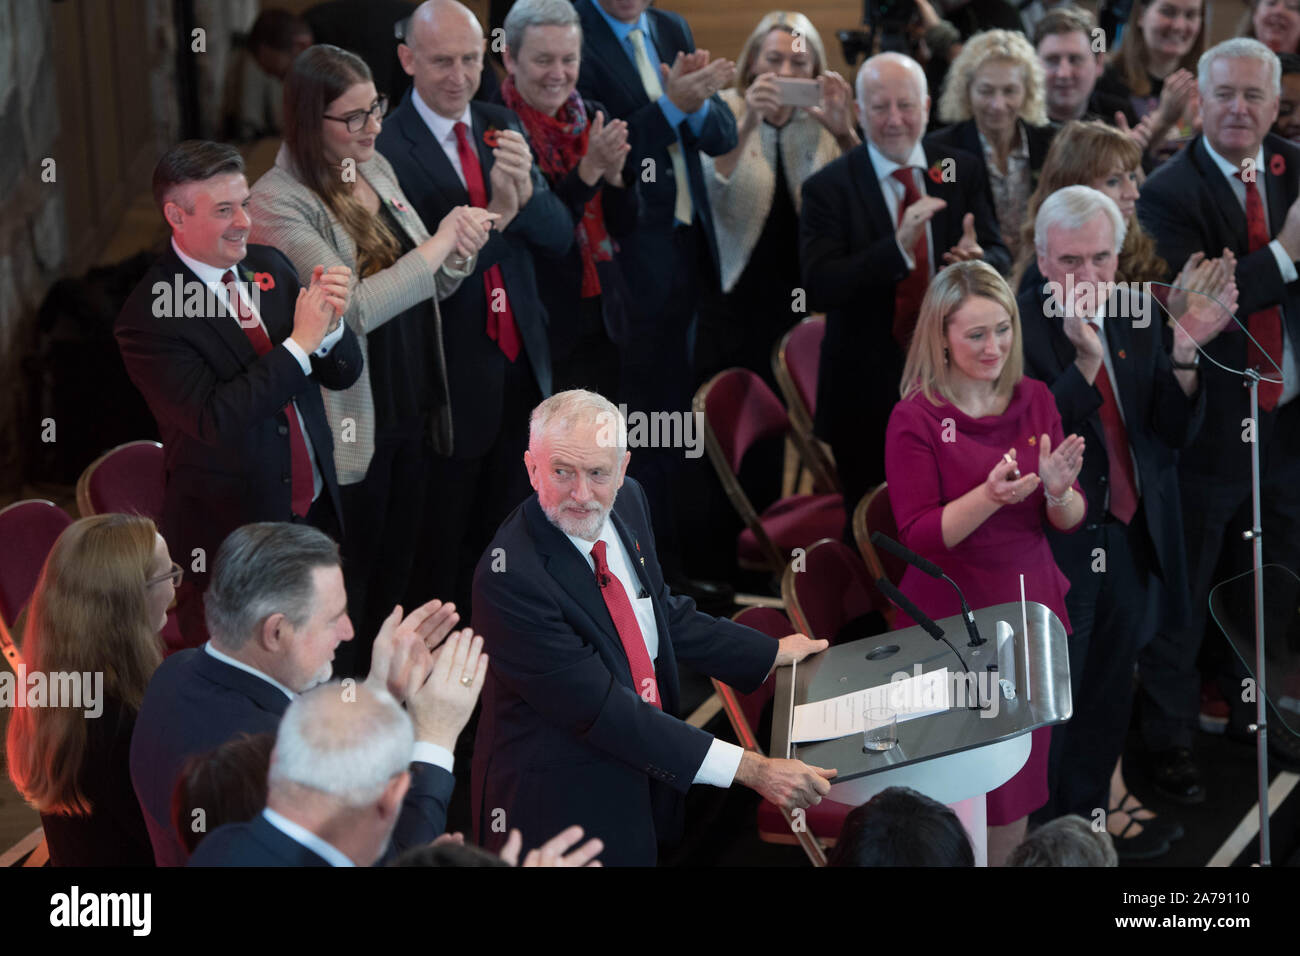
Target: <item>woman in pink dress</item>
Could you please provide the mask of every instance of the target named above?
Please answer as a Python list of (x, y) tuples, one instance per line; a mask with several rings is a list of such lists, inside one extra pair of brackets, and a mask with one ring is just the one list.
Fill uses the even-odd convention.
[[(1070, 584), (1055, 564), (1044, 530), (1045, 521), (1062, 531), (1075, 528), (1085, 516), (1085, 501), (1075, 481), (1082, 463), (1084, 440), (1075, 434), (1066, 439), (1053, 396), (1045, 384), (1023, 377), (1020, 325), (1015, 298), (1002, 277), (983, 261), (955, 262), (934, 277), (928, 289), (906, 359), (900, 400), (891, 414), (886, 437), (886, 472), (891, 503), (903, 544), (941, 566), (962, 588), (973, 608), (1020, 600), (1019, 575), (1024, 574), (1026, 599), (1044, 604), (1070, 629), (1064, 598)], [(1017, 776), (987, 795), (988, 864), (999, 865), (1024, 836), (1027, 815), (1047, 801), (1046, 770), (1050, 728), (1034, 731), (1030, 757)], [(946, 582), (935, 580), (909, 567), (899, 586), (920, 609), (935, 619), (961, 613), (956, 593)], [(900, 614), (898, 627), (913, 623)]]

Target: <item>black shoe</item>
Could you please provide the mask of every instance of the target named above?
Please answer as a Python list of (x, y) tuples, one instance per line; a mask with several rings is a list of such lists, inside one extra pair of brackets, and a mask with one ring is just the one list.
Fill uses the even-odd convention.
[[(1168, 852), (1170, 847), (1167, 838), (1153, 827), (1131, 817), (1129, 822), (1118, 836), (1111, 835), (1119, 861), (1137, 861), (1154, 859)], [(1141, 825), (1142, 831), (1133, 836), (1126, 836), (1131, 828)]]
[[(1294, 773), (1300, 773), (1300, 738), (1283, 726), (1276, 716), (1270, 713), (1268, 741), (1269, 757), (1269, 768)], [(1227, 736), (1231, 740), (1248, 745), (1254, 748), (1256, 741), (1255, 733), (1234, 722), (1228, 725)]]
[[(1131, 793), (1126, 792), (1116, 808), (1112, 808), (1109, 812), (1124, 812), (1143, 826), (1144, 831), (1152, 831), (1170, 843), (1182, 838), (1185, 834), (1185, 830), (1180, 823), (1175, 820), (1167, 820), (1162, 816), (1154, 816), (1147, 819), (1133, 816), (1146, 810)], [(1130, 806), (1129, 800), (1134, 801)]]
[(1163, 796), (1172, 801), (1187, 805), (1203, 803), (1206, 795), (1199, 770), (1193, 760), (1191, 752), (1186, 748), (1174, 748), (1169, 750), (1150, 753), (1147, 758), (1147, 768), (1153, 787)]

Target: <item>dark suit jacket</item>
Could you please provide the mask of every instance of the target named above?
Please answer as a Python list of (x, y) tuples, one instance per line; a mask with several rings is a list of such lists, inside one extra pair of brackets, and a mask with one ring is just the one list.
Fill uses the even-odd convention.
[[(193, 755), (206, 753), (241, 733), (275, 733), (289, 702), (284, 693), (263, 679), (215, 659), (202, 647), (185, 650), (166, 659), (149, 682), (129, 749), (131, 776), (159, 866), (183, 866), (186, 856), (172, 825), (171, 804), (174, 787), (185, 761)], [(454, 779), (445, 769), (426, 763), (411, 763), (412, 782), (397, 823), (389, 853), (428, 842), (443, 832)]]
[[(904, 354), (892, 336), (895, 287), (909, 273), (895, 237), (896, 223), (892, 220), (872, 164), (866, 143), (829, 163), (804, 183), (800, 221), (801, 269), (810, 311), (825, 311), (827, 318), (819, 371), (816, 412), (816, 433), (832, 444), (838, 462), (858, 460), (852, 470), (840, 469), (846, 484), (846, 501), (884, 479), (884, 438), (889, 414), (898, 400)], [(985, 252), (985, 261), (1004, 274), (1010, 270), (1010, 253), (1001, 241), (981, 160), (965, 152), (926, 143), (924, 149), (929, 167), (949, 157), (955, 160), (955, 181), (942, 183), (924, 176), (926, 192), (948, 202), (930, 221), (934, 247), (930, 252), (938, 270), (943, 268), (942, 255), (960, 241), (964, 214), (973, 212), (978, 241)]]
[[(679, 703), (678, 659), (747, 693), (762, 684), (774, 661), (777, 642), (763, 634), (696, 611), (693, 600), (670, 594), (657, 558), (644, 491), (629, 477), (616, 500), (611, 518), (630, 556), (643, 559), (637, 574), (653, 599), (659, 632), (656, 673), (663, 711), (643, 701), (635, 691), (626, 655), (586, 559), (545, 516), (534, 494), (507, 518), (478, 566), (474, 582), (474, 629), (483, 635), (491, 659), (474, 749), (472, 792), (475, 840), (496, 849), (507, 835), (496, 827), (503, 810), (505, 827), (521, 829), (526, 848), (538, 845), (573, 823), (606, 843), (601, 859), (607, 865), (654, 865), (658, 843), (679, 835), (684, 796), (710, 747), (712, 736), (673, 717)], [(494, 571), (495, 554), (506, 554), (506, 570)]]
[(331, 865), (315, 852), (280, 831), (259, 814), (251, 821), (220, 826), (202, 839), (186, 866), (194, 867), (322, 867)]
[[(1161, 165), (1144, 184), (1136, 206), (1140, 222), (1156, 241), (1158, 254), (1169, 264), (1171, 282), (1194, 251), (1215, 259), (1226, 246), (1237, 255), (1236, 281), (1239, 292), (1237, 319), (1245, 326), (1249, 314), (1274, 305), (1282, 306), (1286, 332), (1293, 343), (1300, 342), (1300, 281), (1285, 284), (1272, 251), (1265, 247), (1250, 254), (1244, 212), (1225, 177), (1212, 161), (1200, 137)], [(1181, 457), (1181, 469), (1201, 479), (1244, 486), (1249, 481), (1250, 461), (1241, 440), (1242, 420), (1249, 418), (1249, 399), (1241, 378), (1203, 362), (1200, 375), (1207, 405), (1206, 422), (1196, 439)], [(1265, 169), (1258, 171), (1257, 184), (1263, 184), (1271, 232), (1276, 236), (1300, 190), (1300, 148), (1270, 133), (1264, 140)], [(1247, 364), (1247, 337), (1232, 325), (1211, 342), (1205, 352), (1231, 369), (1243, 369)], [(1269, 443), (1279, 411), (1260, 411), (1259, 432), (1262, 453)], [(1242, 449), (1241, 453), (1224, 453), (1231, 448)]]
[[(486, 332), (489, 305), (482, 274), (493, 265), (499, 265), (524, 348), (517, 361), (528, 361), (543, 398), (551, 393), (551, 367), (547, 333), (548, 316), (537, 292), (534, 254), (563, 255), (573, 242), (572, 223), (562, 202), (551, 192), (535, 163), (532, 170), (533, 196), (502, 233), (494, 229), (478, 256), (476, 269), (452, 297), (441, 302), (454, 435), (453, 457), (469, 458), (483, 456), (495, 441), (501, 425), (503, 381), (508, 360)], [(410, 90), (386, 121), (377, 147), (390, 162), (405, 194), (431, 230), (457, 205), (470, 205), (469, 194), (440, 146), (412, 104)], [(490, 173), (495, 160), (482, 138), (489, 128), (512, 129), (525, 136), (521, 123), (512, 111), (492, 104), (472, 102), (473, 142), (476, 146), (489, 201), (491, 197)]]
[[(1180, 618), (1188, 599), (1186, 558), (1177, 471), (1179, 450), (1187, 446), (1201, 426), (1205, 410), (1205, 389), (1199, 388), (1191, 397), (1185, 395), (1176, 380), (1169, 355), (1162, 311), (1157, 303), (1147, 299), (1149, 326), (1139, 329), (1131, 317), (1106, 318), (1104, 329), (1114, 375), (1113, 385), (1124, 416), (1125, 429), (1136, 464), (1139, 487), (1155, 572), (1163, 582), (1174, 619)], [(1088, 384), (1075, 364), (1076, 350), (1065, 334), (1061, 317), (1048, 314), (1048, 297), (1041, 288), (1023, 293), (1018, 299), (1023, 335), (1025, 374), (1045, 382), (1052, 390), (1066, 434), (1079, 434), (1086, 442), (1082, 469), (1078, 479), (1088, 502), (1087, 523), (1102, 522), (1106, 517), (1109, 461), (1100, 414), (1102, 399), (1098, 387)], [(1091, 573), (1092, 557), (1090, 539), (1049, 529), (1047, 534), (1066, 577)]]
[[(677, 130), (670, 126), (658, 105), (649, 101), (637, 70), (592, 0), (576, 0), (575, 5), (583, 26), (583, 47), (578, 89), (585, 98), (606, 103), (613, 117), (627, 121), (631, 148), (623, 173), (627, 181), (638, 180), (642, 199), (639, 229), (622, 243), (623, 270), (650, 270), (648, 286), (670, 287), (666, 274), (673, 260), (663, 255), (663, 239), (672, 235), (677, 187), (673, 179), (668, 147), (677, 141), (679, 132), (695, 215), (704, 229), (713, 265), (713, 285), (718, 283), (719, 261), (716, 236), (699, 154), (701, 150), (714, 157), (730, 151), (737, 144), (736, 118), (718, 95), (711, 97), (708, 116), (697, 138), (685, 120)], [(691, 52), (696, 48), (688, 25), (680, 15), (651, 7), (647, 9), (650, 37), (661, 61), (671, 65), (678, 52)], [(645, 182), (642, 175), (646, 159), (653, 159), (656, 172), (653, 182)]]
[[(349, 328), (325, 358), (311, 357), (312, 375), (305, 375), (295, 356), (280, 346), (259, 357), (236, 319), (218, 305), (218, 313), (194, 317), (155, 315), (155, 284), (165, 286), (169, 296), (177, 281), (204, 286), (169, 246), (124, 303), (114, 330), (127, 371), (157, 420), (165, 453), (166, 481), (161, 531), (173, 553), (189, 568), (194, 548), (202, 548), (210, 564), (224, 538), (237, 527), (253, 522), (291, 519), (291, 453), (286, 404), (295, 400), (323, 478), (322, 495), (328, 494), (341, 521), (342, 510), (334, 462), (332, 434), (326, 418), (320, 388), (342, 390), (352, 385), (362, 372), (362, 355), (354, 333)], [(250, 244), (236, 274), (271, 273), (275, 287), (260, 293), (259, 311), (271, 342), (277, 346), (291, 335), (299, 284), (296, 271), (282, 253), (271, 247)]]
[[(984, 156), (975, 119), (957, 123), (931, 133), (925, 137), (925, 143), (934, 145), (947, 152), (956, 149), (974, 155), (984, 167)], [(1029, 154), (1031, 177), (1030, 192), (1036, 188), (1039, 175), (1056, 130), (1052, 125), (1032, 126), (1022, 120), (1017, 123), (1025, 131)]]

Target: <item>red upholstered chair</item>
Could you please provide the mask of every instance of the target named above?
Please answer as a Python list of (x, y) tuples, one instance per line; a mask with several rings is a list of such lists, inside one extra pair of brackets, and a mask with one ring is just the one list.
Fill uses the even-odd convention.
[[(159, 523), (162, 514), (165, 478), (163, 445), (155, 441), (141, 440), (119, 445), (99, 457), (84, 470), (77, 483), (76, 494), (79, 513), (84, 517), (112, 512), (141, 515)], [(181, 633), (174, 604), (169, 609), (162, 634), (168, 655), (187, 646)]]
[(143, 440), (122, 444), (103, 454), (85, 469), (77, 482), (76, 497), (79, 513), (83, 516), (114, 512), (143, 515), (157, 521), (161, 519), (164, 490), (164, 458), (162, 445), (155, 441)]
[(824, 539), (813, 544), (807, 551), (800, 570), (793, 563), (786, 568), (782, 582), (782, 595), (797, 630), (816, 639), (825, 639), (834, 644), (839, 639), (853, 639), (879, 632), (884, 617), (874, 619), (875, 627), (846, 635), (845, 628), (876, 611), (881, 613), (886, 603), (876, 590), (867, 569), (858, 553), (840, 540)]
[(790, 420), (779, 400), (758, 375), (748, 369), (732, 368), (719, 373), (697, 391), (692, 408), (703, 415), (706, 449), (731, 502), (747, 526), (738, 536), (738, 562), (742, 568), (769, 571), (778, 579), (794, 548), (807, 548), (813, 541), (841, 533), (846, 515), (842, 495), (835, 493), (788, 496), (777, 500), (760, 515), (743, 490), (737, 476), (746, 452), (758, 441), (790, 434)]
[(10, 628), (32, 595), (44, 563), (56, 539), (73, 521), (65, 512), (49, 500), (32, 499), (16, 502), (0, 511), (0, 616)]
[[(859, 551), (866, 563), (872, 583), (880, 577), (886, 577), (896, 585), (900, 583), (907, 564), (891, 554), (878, 552), (870, 540), (871, 534), (877, 531), (898, 541), (898, 527), (891, 507), (886, 483), (882, 483), (864, 497), (855, 509), (852, 521), (853, 534)], [(879, 601), (879, 608), (892, 628), (897, 609), (882, 597)]]
[[(765, 842), (790, 845), (799, 843), (814, 866), (825, 866), (826, 860), (825, 849), (834, 845), (843, 824), (844, 817), (854, 808), (825, 798), (821, 802), (805, 811), (803, 827), (795, 831), (790, 815), (765, 799), (760, 802), (757, 815), (759, 836)], [(728, 685), (712, 678), (715, 689), (723, 703), (723, 708), (743, 748), (765, 756), (766, 750), (755, 734), (762, 709), (773, 696), (776, 679), (772, 675), (756, 692), (741, 695)], [(772, 608), (750, 607), (736, 613), (732, 619), (778, 639), (797, 630), (781, 611)]]
[(814, 486), (818, 491), (843, 491), (829, 448), (815, 437), (813, 430), (821, 347), (825, 332), (825, 316), (817, 315), (806, 318), (783, 336), (774, 349), (772, 361), (773, 373), (787, 405), (792, 427), (792, 438), (803, 462), (813, 476)]

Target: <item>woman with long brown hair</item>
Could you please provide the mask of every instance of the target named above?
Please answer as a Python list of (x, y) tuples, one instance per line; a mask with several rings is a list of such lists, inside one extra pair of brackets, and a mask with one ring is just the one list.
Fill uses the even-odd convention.
[[(149, 518), (119, 514), (104, 514), (78, 520), (62, 533), (47, 557), (28, 609), (21, 648), (28, 676), (27, 687), (17, 687), (27, 706), (13, 708), (7, 732), (8, 772), (17, 790), (40, 813), (53, 866), (154, 865), (153, 851), (129, 775), (129, 746), (136, 716), (148, 682), (162, 659), (161, 631), (182, 572), (171, 560), (165, 542)], [(55, 685), (80, 685), (80, 702), (53, 698)], [(28, 690), (38, 676), (48, 692), (43, 706), (34, 706)]]
[(1154, 241), (1142, 228), (1136, 217), (1136, 204), (1142, 177), (1142, 148), (1119, 129), (1099, 121), (1071, 121), (1057, 133), (1042, 168), (1037, 187), (1029, 199), (1021, 230), (1020, 254), (1012, 273), (1012, 284), (1018, 293), (1044, 282), (1036, 266), (1033, 230), (1038, 210), (1048, 195), (1067, 186), (1086, 185), (1104, 193), (1115, 201), (1125, 219), (1127, 229), (1116, 272), (1116, 281), (1132, 282), (1165, 281), (1168, 265), (1157, 255)]
[(1135, 0), (1115, 58), (1095, 84), (1098, 92), (1126, 100), (1127, 122), (1134, 127), (1149, 114), (1153, 114), (1153, 123), (1147, 153), (1157, 163), (1180, 149), (1195, 133), (1198, 120), (1196, 78), (1197, 61), (1205, 48), (1204, 0)]
[(331, 45), (316, 45), (299, 54), (285, 80), (285, 137), (274, 166), (251, 189), (252, 240), (280, 248), (305, 279), (317, 264), (348, 266), (354, 277), (344, 321), (356, 333), (365, 357), (365, 370), (356, 384), (345, 392), (324, 391), (343, 505), (343, 553), (349, 605), (359, 639), (340, 647), (339, 673), (365, 673), (371, 641), (394, 604), (405, 600), (418, 549), (436, 546), (436, 533), (425, 526), (426, 480), (434, 453), (450, 453), (452, 443), (450, 402), (438, 301), (454, 293), (487, 239), (495, 215), (470, 206), (457, 207), (442, 220), (432, 237), (402, 191), (390, 164), (374, 147), (388, 100), (376, 92), (369, 68), (358, 56)]

